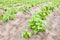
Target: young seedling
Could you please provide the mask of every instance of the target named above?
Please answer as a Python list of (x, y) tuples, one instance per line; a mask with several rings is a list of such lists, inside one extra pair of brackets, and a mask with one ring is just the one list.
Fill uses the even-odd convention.
[(32, 33), (27, 31), (26, 29), (24, 32), (23, 30), (22, 36), (27, 39), (31, 37), (32, 35)]
[(8, 21), (9, 17), (8, 13), (6, 11), (6, 14), (3, 14), (2, 19), (3, 23), (4, 22)]
[(5, 22), (9, 20), (10, 18), (10, 20), (14, 19), (14, 16), (16, 12), (17, 11), (13, 9), (11, 10), (12, 9), (7, 9), (6, 13), (2, 15), (2, 21)]

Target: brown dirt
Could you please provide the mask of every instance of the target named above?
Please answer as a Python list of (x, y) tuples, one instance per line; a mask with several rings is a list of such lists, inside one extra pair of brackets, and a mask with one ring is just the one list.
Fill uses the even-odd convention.
[(27, 39), (24, 39), (21, 35), (23, 30), (29, 30), (31, 33), (32, 30), (28, 28), (28, 21), (32, 14), (39, 10), (40, 10), (40, 8), (46, 5), (48, 5), (48, 3), (44, 3), (36, 7), (31, 8), (29, 12), (21, 13), (23, 12), (18, 12), (15, 16), (14, 20), (9, 20), (8, 22), (4, 23), (1, 21), (0, 22), (0, 40), (60, 40), (59, 36), (60, 38), (60, 32), (59, 34), (60, 30), (59, 32), (60, 26), (59, 28), (60, 24), (58, 23), (60, 23), (59, 19), (60, 20), (59, 16), (60, 18), (60, 11), (59, 13), (60, 9), (60, 8), (56, 10), (49, 15), (46, 20), (47, 20), (47, 23), (49, 23), (49, 28), (51, 28), (47, 30), (49, 31), (42, 33), (40, 33), (36, 35), (34, 34), (31, 38)]
[(49, 23), (50, 27), (49, 26), (50, 30), (49, 28), (48, 33), (49, 33), (46, 40), (48, 39), (51, 40), (60, 40), (60, 8), (57, 8), (55, 11), (50, 14), (47, 18), (47, 22)]

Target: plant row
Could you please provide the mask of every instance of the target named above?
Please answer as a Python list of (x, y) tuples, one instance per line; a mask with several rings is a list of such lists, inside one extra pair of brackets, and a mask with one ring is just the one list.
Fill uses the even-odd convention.
[[(45, 6), (40, 9), (39, 11), (35, 12), (29, 20), (29, 28), (33, 30), (33, 33), (26, 31), (25, 30), (22, 34), (24, 35), (21, 35), (25, 38), (30, 38), (34, 32), (34, 34), (37, 34), (41, 32), (45, 32), (46, 30), (47, 22), (46, 21), (46, 17), (54, 10), (56, 6), (52, 6), (54, 5), (52, 4)], [(29, 35), (29, 33), (30, 33), (30, 34)]]

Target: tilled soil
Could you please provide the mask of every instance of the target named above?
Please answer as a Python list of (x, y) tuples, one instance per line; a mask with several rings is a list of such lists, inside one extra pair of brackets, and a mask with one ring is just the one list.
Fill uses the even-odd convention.
[(36, 7), (31, 8), (29, 12), (24, 12), (26, 13), (18, 12), (19, 13), (15, 14), (15, 16), (14, 20), (9, 20), (9, 21), (5, 23), (1, 21), (0, 22), (0, 40), (60, 40), (60, 29), (59, 31), (60, 27), (60, 11), (59, 13), (60, 9), (60, 8), (59, 8), (50, 14), (46, 19), (47, 23), (49, 24), (48, 27), (48, 31), (43, 33), (35, 34), (34, 33), (32, 37), (28, 39), (24, 39), (21, 35), (23, 30), (27, 30), (31, 32), (32, 32), (32, 30), (28, 28), (28, 22), (32, 15), (34, 13), (39, 10), (40, 10), (40, 8), (46, 5), (48, 5), (48, 3), (44, 3)]
[(47, 19), (46, 19), (50, 26), (50, 30), (49, 28), (48, 32), (49, 33), (46, 40), (49, 40), (47, 39), (52, 40), (60, 40), (60, 29), (59, 31), (60, 27), (60, 8), (58, 8), (58, 9), (51, 13)]

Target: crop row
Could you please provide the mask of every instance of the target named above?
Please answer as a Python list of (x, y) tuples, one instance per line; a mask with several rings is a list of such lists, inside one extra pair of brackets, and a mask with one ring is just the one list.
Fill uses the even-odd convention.
[[(25, 38), (30, 38), (34, 32), (34, 34), (36, 34), (41, 32), (45, 32), (46, 31), (47, 21), (46, 23), (46, 18), (52, 11), (53, 13), (53, 9), (54, 11), (58, 6), (60, 4), (56, 4), (53, 2), (52, 4), (42, 7), (41, 9), (33, 14), (29, 21), (29, 28), (33, 30), (33, 33), (27, 31), (23, 31), (22, 35), (23, 34), (22, 36)], [(29, 35), (29, 33), (30, 33), (30, 34)]]

